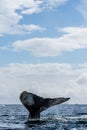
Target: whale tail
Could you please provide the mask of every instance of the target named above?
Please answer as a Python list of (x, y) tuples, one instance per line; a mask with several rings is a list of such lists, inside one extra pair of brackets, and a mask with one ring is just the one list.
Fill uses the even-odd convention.
[(27, 109), (30, 113), (29, 118), (32, 119), (39, 119), (40, 117), (40, 112), (41, 112), (52, 106), (60, 104), (69, 100), (71, 98), (65, 98), (61, 97), (57, 98), (44, 98), (31, 93), (25, 91), (20, 94), (20, 99), (22, 103)]

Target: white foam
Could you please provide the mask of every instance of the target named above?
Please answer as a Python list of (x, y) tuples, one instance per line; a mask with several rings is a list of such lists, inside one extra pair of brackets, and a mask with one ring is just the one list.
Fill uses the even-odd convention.
[(23, 124), (18, 124), (6, 123), (1, 124), (0, 122), (0, 128), (4, 129), (8, 129), (6, 128), (11, 129), (19, 129), (20, 128), (21, 129), (25, 127)]
[(71, 130), (78, 130), (76, 128), (72, 128)]

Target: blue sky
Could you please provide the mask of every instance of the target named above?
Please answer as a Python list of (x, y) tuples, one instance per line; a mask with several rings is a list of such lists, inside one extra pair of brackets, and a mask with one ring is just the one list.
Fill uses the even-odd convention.
[(0, 96), (0, 103), (20, 103), (19, 98), (20, 93), (25, 90), (30, 91), (41, 96), (48, 97), (57, 97), (62, 96), (71, 98), (70, 103), (87, 103), (86, 99), (87, 99), (87, 67), (87, 17), (87, 1), (85, 0), (27, 0), (1, 0), (0, 5), (0, 91), (1, 89)]

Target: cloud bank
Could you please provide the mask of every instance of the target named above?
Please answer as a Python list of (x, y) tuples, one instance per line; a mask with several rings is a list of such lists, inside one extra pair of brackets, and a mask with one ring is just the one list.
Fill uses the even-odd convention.
[(35, 64), (21, 64), (17, 63), (17, 64), (12, 63), (14, 64), (9, 64), (9, 65), (4, 67), (0, 67), (0, 89), (2, 90), (0, 94), (0, 103), (20, 103), (19, 100), (19, 96), (22, 91), (26, 90), (32, 92), (41, 96), (48, 97), (58, 97), (60, 96), (69, 97), (71, 98), (70, 103), (87, 103), (87, 80), (87, 64), (74, 65), (61, 63), (62, 64), (54, 63)]

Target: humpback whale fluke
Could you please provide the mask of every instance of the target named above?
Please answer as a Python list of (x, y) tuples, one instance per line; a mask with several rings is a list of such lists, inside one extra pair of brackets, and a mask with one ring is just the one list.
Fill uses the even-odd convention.
[(27, 109), (30, 113), (29, 118), (30, 119), (39, 119), (40, 117), (40, 112), (41, 112), (52, 106), (60, 104), (69, 100), (71, 98), (65, 98), (61, 97), (57, 98), (44, 98), (36, 95), (28, 92), (26, 91), (22, 92), (20, 95), (20, 99), (22, 103)]

